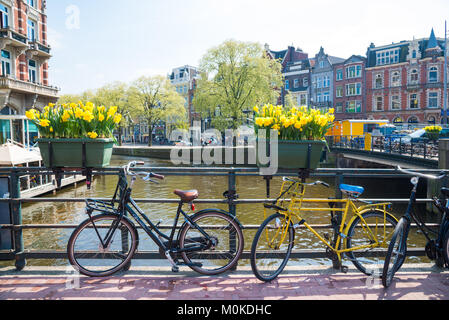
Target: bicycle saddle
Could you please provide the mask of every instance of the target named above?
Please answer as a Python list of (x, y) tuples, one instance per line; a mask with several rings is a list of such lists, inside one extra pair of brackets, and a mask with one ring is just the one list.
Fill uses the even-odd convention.
[(449, 198), (449, 188), (443, 188), (442, 187), (441, 192), (444, 196)]
[(186, 203), (190, 203), (191, 202), (199, 197), (199, 192), (196, 190), (183, 191), (181, 190), (176, 190), (175, 189), (174, 194), (180, 197), (182, 202)]
[(359, 186), (355, 186), (343, 184), (340, 185), (340, 190), (344, 193), (349, 194), (355, 197), (357, 197), (361, 195), (364, 191), (364, 188)]

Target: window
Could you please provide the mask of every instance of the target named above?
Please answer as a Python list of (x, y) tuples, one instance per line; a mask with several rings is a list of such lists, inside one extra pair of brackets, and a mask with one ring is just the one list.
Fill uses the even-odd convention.
[(300, 97), (300, 101), (299, 101), (301, 106), (306, 106), (307, 104), (307, 94), (301, 94)]
[(351, 66), (346, 68), (346, 78), (349, 79), (353, 78), (357, 78), (361, 77), (361, 74), (362, 68), (359, 64), (359, 66)]
[(325, 102), (329, 102), (330, 100), (330, 96), (329, 92), (324, 92), (323, 95), (323, 101)]
[(342, 69), (338, 69), (336, 75), (336, 80), (339, 81), (343, 80), (343, 71)]
[(375, 100), (374, 111), (383, 111), (383, 97), (379, 96), (380, 97), (376, 97)]
[(303, 86), (306, 87), (307, 87), (309, 83), (308, 82), (308, 78), (303, 78)]
[(289, 80), (285, 80), (285, 90), (289, 90), (290, 86), (289, 85)]
[(316, 99), (317, 103), (318, 103), (322, 102), (321, 97), (322, 97), (321, 93), (317, 93), (317, 101)]
[(324, 68), (324, 61), (320, 61), (319, 63), (319, 67), (322, 68)]
[(33, 7), (35, 7), (35, 5), (37, 1), (35, 0), (27, 0), (27, 4)]
[(438, 92), (430, 92), (429, 95), (429, 99), (428, 108), (438, 108), (438, 101), (439, 96)]
[(436, 67), (431, 67), (429, 70), (429, 83), (434, 83), (438, 81), (438, 68)]
[(28, 20), (28, 39), (33, 42), (36, 40), (36, 34), (37, 36), (36, 29), (36, 23), (33, 21), (29, 19)]
[(11, 61), (10, 52), (6, 51), (7, 50), (2, 50), (1, 53), (2, 75), (3, 76), (11, 75)]
[(340, 103), (336, 103), (336, 113), (342, 113), (343, 111), (343, 103), (339, 102)]
[(36, 62), (33, 60), (29, 60), (28, 66), (29, 74), (29, 81), (35, 83), (36, 81), (36, 70), (37, 72), (36, 66)]
[(414, 116), (413, 116), (408, 119), (408, 123), (419, 123), (418, 118)]
[(1, 4), (0, 5), (0, 27), (3, 28), (7, 28), (9, 25), (9, 11), (7, 7)]
[(320, 81), (322, 81), (321, 77), (318, 77), (317, 80), (317, 88), (321, 88), (322, 82)]
[(412, 109), (419, 109), (419, 105), (418, 96), (417, 94), (410, 94), (409, 99), (409, 108)]
[(383, 76), (381, 74), (377, 74), (375, 77), (375, 83), (374, 88), (379, 89), (379, 88), (383, 88)]
[(399, 71), (395, 71), (392, 73), (391, 80), (391, 85), (392, 87), (396, 87), (401, 85), (401, 80), (400, 73)]
[(376, 53), (376, 63), (377, 65), (381, 65), (397, 63), (399, 62), (399, 56), (400, 50), (398, 49), (390, 49), (385, 51), (379, 52)]
[(361, 95), (361, 83), (353, 83), (355, 84), (350, 84), (346, 85), (346, 96), (352, 96)]
[(298, 88), (299, 86), (299, 79), (294, 79), (294, 88)]
[(436, 124), (436, 120), (434, 116), (430, 116), (428, 119), (428, 123), (431, 124)]
[(418, 51), (414, 50), (412, 52), (412, 58), (415, 59), (417, 58), (417, 52)]
[(343, 87), (340, 86), (336, 88), (336, 97), (341, 98), (339, 97), (343, 97)]
[(347, 102), (346, 103), (346, 112), (349, 113), (360, 113), (361, 111), (361, 101), (349, 101)]
[(323, 79), (323, 88), (327, 88), (330, 87), (330, 76), (325, 76)]
[(411, 69), (410, 76), (410, 83), (417, 83), (419, 80), (418, 70), (414, 69), (412, 71)]
[(401, 105), (400, 96), (398, 95), (392, 95), (391, 98), (391, 110), (399, 110), (401, 109)]

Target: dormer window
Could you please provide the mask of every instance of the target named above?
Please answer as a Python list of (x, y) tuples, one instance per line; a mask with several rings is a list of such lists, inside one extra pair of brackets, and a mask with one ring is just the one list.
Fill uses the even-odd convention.
[(412, 58), (415, 59), (417, 58), (417, 52), (418, 51), (414, 50), (412, 52)]

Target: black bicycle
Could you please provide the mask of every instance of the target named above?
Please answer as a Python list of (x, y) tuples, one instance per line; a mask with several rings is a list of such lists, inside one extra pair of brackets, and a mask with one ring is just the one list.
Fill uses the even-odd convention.
[[(416, 195), (418, 183), (420, 178), (436, 180), (444, 178), (447, 175), (436, 176), (418, 173), (403, 169), (398, 166), (398, 171), (414, 176), (411, 180), (413, 187), (407, 209), (405, 215), (401, 218), (394, 231), (389, 246), (385, 260), (382, 277), (383, 286), (386, 288), (391, 285), (394, 275), (401, 267), (405, 261), (407, 253), (407, 240), (412, 221), (415, 223), (425, 236), (428, 242), (426, 246), (426, 253), (430, 260), (435, 260), (438, 267), (449, 266), (449, 189), (445, 188), (440, 189), (442, 194), (446, 200), (446, 205), (444, 206), (437, 197), (433, 197), (433, 203), (442, 214), (442, 220), (437, 232), (429, 228), (415, 213), (413, 209), (416, 202)], [(436, 235), (435, 239), (430, 238), (430, 234)]]
[[(237, 218), (220, 209), (210, 209), (202, 210), (192, 215), (185, 213), (182, 208), (186, 204), (190, 204), (194, 210), (193, 201), (199, 197), (198, 191), (194, 190), (187, 191), (175, 190), (174, 192), (180, 199), (175, 219), (169, 236), (160, 231), (160, 223), (154, 225), (138, 206), (131, 196), (133, 185), (139, 175), (146, 181), (158, 183), (151, 178), (164, 180), (164, 176), (153, 173), (132, 171), (131, 168), (145, 163), (134, 161), (126, 165), (121, 172), (115, 192), (111, 201), (102, 201), (91, 199), (86, 200), (86, 212), (89, 217), (76, 228), (69, 239), (67, 251), (69, 260), (73, 267), (82, 274), (93, 277), (109, 276), (121, 270), (129, 270), (132, 259), (139, 245), (139, 234), (135, 225), (129, 216), (135, 220), (156, 244), (159, 248), (159, 253), (171, 263), (173, 272), (178, 272), (180, 266), (187, 266), (200, 274), (209, 275), (215, 275), (228, 271), (236, 265), (244, 247), (244, 238), (241, 226)], [(178, 229), (178, 224), (181, 214), (184, 218), (184, 222)], [(131, 176), (131, 181), (129, 185), (127, 176)], [(178, 262), (181, 258), (184, 262)]]

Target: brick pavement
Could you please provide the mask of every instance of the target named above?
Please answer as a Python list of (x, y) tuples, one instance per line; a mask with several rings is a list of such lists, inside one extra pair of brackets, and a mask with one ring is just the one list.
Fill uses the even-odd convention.
[(67, 268), (47, 268), (27, 267), (23, 272), (17, 272), (12, 268), (0, 268), (0, 300), (14, 299), (21, 300), (35, 299), (39, 300), (108, 299), (133, 300), (149, 299), (154, 300), (449, 300), (449, 271), (440, 270), (429, 266), (422, 268), (404, 266), (391, 287), (385, 290), (380, 282), (352, 270), (347, 274), (337, 273), (327, 267), (323, 267), (288, 270), (272, 283), (262, 283), (253, 276), (250, 270), (241, 267), (236, 272), (214, 277), (199, 276), (195, 273), (183, 270), (178, 274), (173, 274), (165, 269), (146, 269), (132, 268), (129, 272), (106, 278), (74, 277)]

